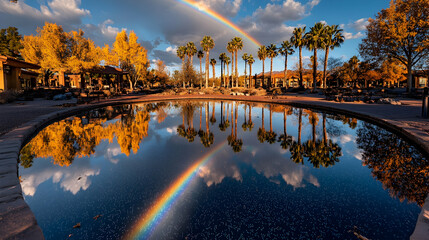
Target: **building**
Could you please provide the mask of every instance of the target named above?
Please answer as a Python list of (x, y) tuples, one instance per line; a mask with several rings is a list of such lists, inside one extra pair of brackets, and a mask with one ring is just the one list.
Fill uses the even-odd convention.
[[(276, 87), (286, 87), (284, 86), (293, 87), (299, 87), (299, 75), (294, 71), (288, 70), (287, 72), (288, 78), (285, 83), (284, 80), (284, 71), (273, 71), (272, 75), (273, 81), (273, 86)], [(256, 87), (262, 86), (262, 82), (263, 76), (261, 72), (260, 74), (254, 75), (256, 76)], [(265, 75), (265, 85), (267, 85), (270, 77), (270, 72), (266, 72)], [(306, 81), (304, 78), (304, 85), (306, 85)], [(252, 81), (255, 78), (255, 77), (252, 77)]]
[(413, 80), (413, 87), (416, 88), (422, 88), (429, 87), (429, 71), (415, 71), (412, 76)]
[(40, 66), (10, 57), (4, 56), (0, 56), (0, 91), (13, 90), (11, 89), (17, 90), (24, 89), (31, 86), (36, 83), (37, 73), (30, 71), (31, 69), (35, 70), (40, 69)]
[(89, 86), (97, 86), (101, 89), (104, 86), (109, 86), (114, 88), (119, 89), (123, 88), (124, 78), (128, 73), (119, 68), (114, 67), (110, 66), (101, 66), (87, 71), (88, 75), (82, 74), (66, 74), (64, 82), (60, 81), (60, 85), (73, 88), (85, 88)]

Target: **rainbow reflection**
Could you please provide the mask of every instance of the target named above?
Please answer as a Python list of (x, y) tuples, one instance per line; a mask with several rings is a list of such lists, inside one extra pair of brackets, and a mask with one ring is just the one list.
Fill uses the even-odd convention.
[(145, 239), (149, 238), (152, 232), (161, 221), (170, 208), (177, 200), (182, 194), (189, 185), (191, 181), (197, 174), (199, 168), (205, 164), (211, 159), (226, 145), (226, 141), (215, 147), (202, 157), (177, 178), (168, 188), (153, 204), (148, 211), (144, 213), (134, 225), (124, 239)]

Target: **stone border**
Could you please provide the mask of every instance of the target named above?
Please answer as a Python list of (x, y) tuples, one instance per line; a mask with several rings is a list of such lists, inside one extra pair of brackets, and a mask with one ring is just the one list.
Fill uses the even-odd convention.
[[(273, 99), (258, 97), (253, 97), (250, 100), (245, 97), (240, 97), (220, 95), (200, 96), (184, 95), (186, 96), (146, 96), (134, 98), (126, 98), (70, 108), (58, 111), (38, 117), (7, 133), (0, 137), (0, 239), (44, 239), (43, 233), (37, 222), (33, 213), (23, 198), (22, 194), (22, 190), (18, 176), (18, 159), (21, 148), (37, 134), (41, 130), (52, 122), (57, 121), (75, 115), (80, 112), (112, 105), (131, 104), (150, 102), (154, 102), (184, 100), (210, 100), (243, 101), (259, 103), (268, 103), (288, 105), (295, 107), (308, 108), (354, 117), (375, 124), (392, 132), (409, 141), (418, 148), (427, 159), (429, 159), (429, 143), (425, 141), (421, 135), (421, 131), (413, 127), (408, 127), (399, 121), (378, 118), (348, 110), (333, 107), (323, 106), (316, 103), (306, 103), (285, 99)], [(426, 239), (429, 233), (429, 196), (419, 216), (414, 233), (410, 238), (414, 240), (422, 239)]]

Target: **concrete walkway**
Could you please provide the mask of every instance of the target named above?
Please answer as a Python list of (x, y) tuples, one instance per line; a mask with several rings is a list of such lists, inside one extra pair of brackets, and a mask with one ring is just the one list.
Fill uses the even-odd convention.
[[(57, 106), (68, 102), (41, 100), (29, 102), (0, 105), (0, 239), (43, 239), (43, 234), (35, 219), (33, 214), (23, 199), (22, 192), (18, 177), (18, 166), (17, 162), (19, 151), (25, 143), (48, 123), (73, 115), (81, 111), (113, 104), (185, 99), (220, 99), (287, 104), (299, 107), (308, 107), (351, 115), (383, 126), (402, 135), (418, 146), (427, 157), (429, 154), (429, 120), (421, 118), (421, 101), (415, 100), (400, 100), (404, 105), (399, 106), (395, 105), (355, 103), (339, 103), (325, 101), (321, 95), (294, 95), (282, 96), (274, 99), (267, 97), (253, 97), (218, 95), (196, 95), (174, 96), (148, 95), (146, 96), (127, 96), (110, 100), (105, 100), (86, 105), (65, 108)], [(411, 239), (426, 239), (429, 234), (429, 197), (419, 217), (416, 227)]]

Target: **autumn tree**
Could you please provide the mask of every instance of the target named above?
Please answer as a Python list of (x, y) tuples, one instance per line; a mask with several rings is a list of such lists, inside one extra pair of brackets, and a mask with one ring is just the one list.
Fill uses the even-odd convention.
[(62, 26), (52, 23), (45, 23), (44, 28), (37, 28), (37, 35), (25, 36), (22, 42), (23, 48), (21, 51), (22, 56), (26, 61), (40, 65), (41, 67), (40, 71), (45, 75), (45, 85), (48, 85), (46, 72), (53, 71), (63, 72), (67, 70), (67, 63), (71, 55), (69, 45), (69, 35), (63, 30)]
[(406, 66), (407, 70), (408, 88), (408, 92), (411, 92), (412, 82), (412, 69), (419, 61), (429, 53), (429, 0), (391, 0), (389, 8), (385, 9), (378, 13), (375, 19), (369, 19), (369, 24), (367, 27), (367, 37), (365, 37), (359, 47), (360, 54), (366, 59), (375, 58), (381, 62), (386, 59), (393, 58), (399, 61)]
[(6, 29), (0, 29), (0, 55), (3, 55), (12, 57), (17, 58), (21, 58), (20, 51), (22, 49), (22, 45), (21, 43), (22, 37), (19, 33), (17, 28), (13, 27), (9, 27)]
[(136, 34), (132, 30), (129, 34), (124, 30), (117, 34), (116, 39), (114, 43), (111, 51), (105, 51), (110, 53), (111, 57), (109, 63), (113, 65), (119, 66), (122, 70), (129, 73), (128, 79), (130, 84), (130, 89), (132, 89), (135, 83), (139, 80), (143, 80), (147, 71), (149, 64), (147, 57), (147, 50), (138, 42), (138, 38)]
[(165, 85), (168, 80), (169, 80), (168, 71), (166, 66), (163, 61), (159, 60), (156, 63), (155, 73), (157, 76), (157, 80), (158, 80), (160, 84)]
[(381, 73), (384, 84), (382, 85), (387, 85), (388, 87), (393, 86), (398, 86), (401, 81), (406, 79), (405, 75), (406, 73), (406, 67), (400, 62), (397, 60), (394, 59), (390, 60), (386, 60), (382, 63), (381, 68)]

